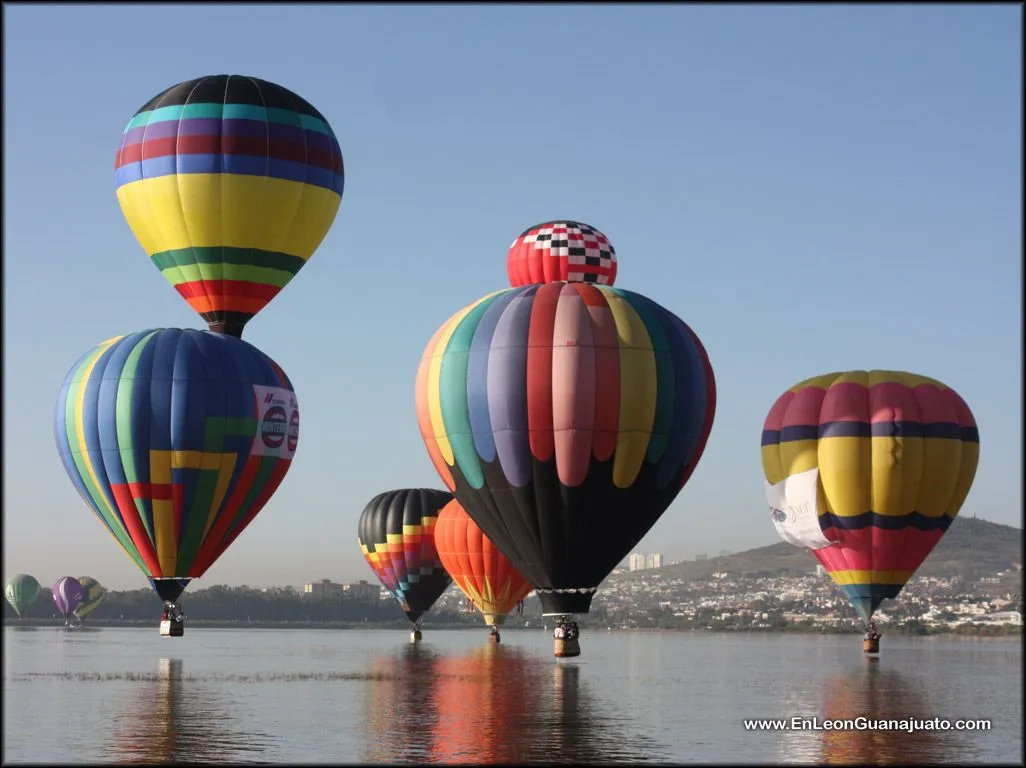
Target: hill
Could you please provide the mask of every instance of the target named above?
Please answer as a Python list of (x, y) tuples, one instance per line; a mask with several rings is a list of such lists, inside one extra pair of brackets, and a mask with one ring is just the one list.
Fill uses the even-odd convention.
[[(1021, 568), (1023, 559), (1023, 529), (969, 517), (957, 517), (916, 575), (975, 579)], [(718, 571), (755, 577), (808, 574), (818, 563), (812, 553), (784, 542), (700, 561), (690, 561), (623, 575), (623, 579), (648, 578), (656, 574), (691, 580), (705, 580)], [(1015, 576), (1021, 584), (1021, 572)]]

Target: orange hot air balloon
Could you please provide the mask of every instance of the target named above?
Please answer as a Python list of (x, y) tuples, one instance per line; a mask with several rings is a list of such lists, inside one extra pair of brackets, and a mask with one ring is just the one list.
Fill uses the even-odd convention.
[(435, 545), (442, 564), (468, 598), (483, 615), (486, 625), (493, 627), (501, 626), (507, 614), (532, 591), (532, 586), (482, 531), (458, 502), (453, 499), (440, 511), (435, 527)]

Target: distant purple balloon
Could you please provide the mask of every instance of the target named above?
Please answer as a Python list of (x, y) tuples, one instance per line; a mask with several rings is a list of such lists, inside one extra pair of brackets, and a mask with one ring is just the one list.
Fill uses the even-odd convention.
[(85, 597), (85, 591), (80, 582), (72, 577), (63, 577), (56, 582), (52, 589), (53, 597), (58, 609), (62, 615), (67, 616), (73, 613), (82, 603)]

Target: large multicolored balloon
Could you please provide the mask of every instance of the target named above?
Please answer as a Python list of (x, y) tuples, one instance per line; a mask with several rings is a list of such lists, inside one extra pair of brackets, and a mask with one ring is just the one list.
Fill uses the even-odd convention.
[(417, 375), (416, 404), (419, 427), (434, 466), (470, 516), (537, 591), (546, 615), (586, 613), (598, 585), (652, 526), (679, 493), (699, 461), (711, 429), (715, 407), (715, 382), (707, 355), (696, 335), (675, 315), (638, 293), (603, 286), (559, 282), (503, 290), (476, 301), (448, 319), (427, 344)]
[(898, 371), (853, 371), (808, 378), (788, 390), (773, 405), (763, 425), (761, 454), (772, 518), (782, 539), (811, 550), (867, 623), (884, 599), (894, 599), (932, 550), (959, 511), (972, 485), (979, 458), (979, 434), (970, 409), (955, 391), (932, 378)]
[(66, 617), (72, 614), (84, 600), (85, 594), (83, 587), (78, 580), (72, 577), (63, 577), (56, 582), (52, 589), (52, 595), (59, 612)]
[(487, 626), (502, 626), (507, 614), (532, 591), (532, 587), (474, 522), (455, 498), (442, 509), (435, 526), (435, 543), (441, 562), (454, 581), (483, 616)]
[(209, 331), (170, 329), (148, 330), (108, 339), (86, 354), (70, 369), (57, 400), (55, 436), (62, 462), (75, 487), (122, 548), (148, 577), (162, 600), (175, 602), (191, 578), (202, 576), (268, 502), (290, 467), (298, 443), (299, 413), (295, 390), (285, 373), (269, 356), (242, 340)]
[(615, 280), (617, 269), (615, 250), (606, 236), (590, 225), (568, 220), (556, 220), (533, 226), (524, 231), (512, 244), (507, 254), (507, 270), (511, 286), (518, 287), (533, 284), (559, 281), (582, 282), (612, 286)]
[(40, 593), (40, 584), (33, 576), (26, 574), (17, 574), (6, 583), (4, 590), (4, 596), (19, 617), (23, 616), (28, 607), (36, 601)]
[(240, 336), (247, 321), (262, 309), (301, 269), (323, 240), (336, 216), (344, 186), (343, 158), (337, 139), (324, 117), (309, 103), (284, 87), (256, 78), (234, 75), (216, 75), (190, 80), (171, 87), (148, 101), (130, 120), (122, 135), (114, 166), (118, 199), (129, 226), (154, 264), (212, 330)]
[(448, 492), (432, 489), (399, 489), (378, 494), (365, 507), (358, 521), (358, 540), (362, 553), (386, 589), (400, 604), (410, 622), (414, 623), (431, 608), (452, 581), (439, 558), (435, 542), (434, 531), (440, 510), (454, 497)]
[(106, 590), (94, 579), (90, 577), (80, 577), (78, 580), (84, 591), (84, 597), (82, 602), (74, 611), (75, 616), (81, 621), (91, 614), (104, 600), (106, 595)]

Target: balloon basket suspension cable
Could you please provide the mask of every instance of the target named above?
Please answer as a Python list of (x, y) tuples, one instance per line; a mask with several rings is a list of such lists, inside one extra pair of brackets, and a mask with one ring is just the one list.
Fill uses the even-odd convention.
[(554, 657), (559, 658), (572, 658), (580, 655), (579, 628), (572, 614), (567, 614), (556, 617), (556, 625), (553, 632), (554, 642)]

